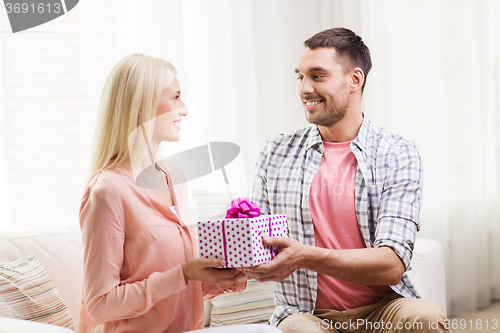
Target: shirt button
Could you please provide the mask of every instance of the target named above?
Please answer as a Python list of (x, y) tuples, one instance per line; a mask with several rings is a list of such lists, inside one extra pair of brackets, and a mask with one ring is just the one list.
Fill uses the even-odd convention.
[(311, 234), (312, 232), (309, 228), (306, 232), (307, 234)]

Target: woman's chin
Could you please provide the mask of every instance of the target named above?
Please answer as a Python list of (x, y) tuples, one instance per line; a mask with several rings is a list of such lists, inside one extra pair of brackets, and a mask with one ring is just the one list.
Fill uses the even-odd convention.
[(176, 137), (171, 137), (167, 140), (164, 141), (172, 142), (176, 142), (180, 141), (180, 136), (174, 136)]
[(164, 135), (161, 141), (164, 142), (178, 142), (181, 138), (179, 133), (169, 133), (168, 135)]

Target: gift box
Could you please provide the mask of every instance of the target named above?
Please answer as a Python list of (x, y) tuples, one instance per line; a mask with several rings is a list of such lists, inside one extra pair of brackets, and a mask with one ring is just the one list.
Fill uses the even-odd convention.
[[(262, 243), (262, 236), (269, 236), (273, 237), (282, 236), (288, 236), (286, 215), (261, 215), (256, 214), (256, 204), (245, 198), (238, 198), (232, 202), (225, 219), (198, 222), (197, 227), (199, 255), (202, 258), (217, 259), (225, 259), (227, 268), (240, 267), (250, 267), (259, 265), (272, 259), (276, 254), (276, 247), (267, 246)], [(238, 211), (234, 210), (235, 205), (239, 205)]]

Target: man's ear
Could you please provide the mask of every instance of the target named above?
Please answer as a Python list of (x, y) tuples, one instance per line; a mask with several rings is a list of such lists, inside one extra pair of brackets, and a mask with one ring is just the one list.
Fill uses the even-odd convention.
[(365, 77), (364, 73), (361, 68), (357, 67), (355, 67), (351, 72), (350, 92), (353, 93), (361, 89), (363, 85)]

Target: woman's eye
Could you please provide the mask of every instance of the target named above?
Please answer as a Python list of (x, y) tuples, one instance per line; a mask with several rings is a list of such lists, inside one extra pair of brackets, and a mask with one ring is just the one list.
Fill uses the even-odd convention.
[(303, 77), (297, 77), (297, 80), (302, 81)]

